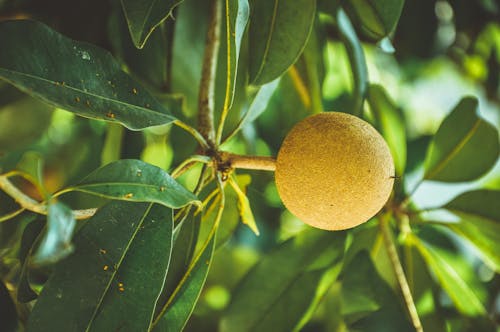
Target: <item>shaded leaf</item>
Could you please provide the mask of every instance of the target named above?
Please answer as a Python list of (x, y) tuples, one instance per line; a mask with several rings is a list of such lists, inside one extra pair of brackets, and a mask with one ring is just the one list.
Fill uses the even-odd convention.
[(164, 315), (160, 317), (156, 325), (154, 325), (153, 331), (167, 331), (178, 332), (182, 331), (193, 311), (207, 277), (209, 268), (212, 261), (215, 245), (215, 235), (203, 250), (198, 257), (195, 257), (190, 268), (187, 273), (187, 277), (176, 294), (172, 302), (166, 308)]
[(276, 0), (256, 0), (252, 2), (253, 7), (249, 32), (250, 53), (249, 74), (251, 83), (259, 85), (272, 81), (284, 73), (297, 59), (303, 50), (306, 44), (313, 26), (316, 8), (316, 0), (308, 0), (282, 1)]
[(113, 201), (100, 209), (83, 227), (74, 238), (75, 253), (57, 265), (53, 274), (45, 286), (29, 318), (27, 331), (85, 331), (100, 330), (115, 331), (120, 329), (138, 331), (148, 330), (153, 315), (155, 302), (161, 290), (170, 258), (172, 226), (172, 215), (171, 210), (158, 205), (117, 201)]
[(424, 179), (448, 182), (471, 181), (483, 175), (495, 164), (500, 151), (498, 131), (494, 127), (477, 114), (478, 100), (472, 97), (467, 97), (462, 99), (449, 115), (445, 118), (434, 137), (428, 150), (425, 165)]
[(221, 323), (221, 331), (290, 331), (303, 322), (302, 318), (307, 314), (316, 297), (317, 282), (313, 284), (311, 293), (311, 285), (302, 289), (308, 282), (317, 281), (321, 278), (321, 272), (330, 267), (341, 259), (344, 251), (345, 232), (326, 232), (313, 229), (308, 229), (294, 238), (285, 242), (274, 251), (262, 259), (243, 279), (234, 293), (230, 304)]
[(395, 28), (400, 17), (405, 1), (403, 0), (349, 0), (341, 2), (345, 8), (363, 34), (372, 39), (378, 40), (390, 34)]
[(462, 314), (470, 316), (485, 315), (486, 311), (482, 303), (467, 284), (447, 261), (445, 257), (440, 253), (439, 249), (428, 244), (415, 237), (412, 237), (412, 242), (416, 247), (426, 262), (428, 267), (433, 271), (439, 283), (451, 299), (456, 307)]
[(76, 222), (71, 209), (62, 203), (56, 202), (49, 205), (48, 209), (47, 226), (47, 230), (33, 258), (33, 264), (43, 264), (54, 263), (67, 256), (74, 250), (71, 241)]
[(8, 290), (4, 284), (2, 280), (0, 280), (0, 319), (2, 331), (9, 332), (13, 332), (18, 331), (18, 326), (17, 313), (15, 305), (10, 295)]
[[(33, 249), (33, 246), (36, 240), (42, 232), (44, 224), (41, 220), (33, 220), (25, 228), (21, 240), (21, 246), (19, 252), (19, 260), (21, 264), (21, 273), (19, 279), (17, 290), (17, 300), (22, 303), (31, 301), (37, 298), (38, 294), (33, 291), (30, 285), (29, 276), (28, 259)], [(35, 219), (35, 215), (32, 215), (32, 218)]]
[(368, 87), (368, 71), (363, 49), (356, 33), (348, 17), (343, 10), (339, 10), (337, 13), (338, 28), (344, 43), (350, 63), (354, 81), (353, 94), (352, 98), (353, 100), (351, 113), (357, 116), (361, 116), (362, 115), (364, 100), (365, 99)]
[(342, 316), (343, 314), (349, 327), (357, 331), (372, 331), (376, 332), (403, 331), (412, 331), (412, 326), (408, 320), (406, 312), (402, 305), (402, 303), (386, 282), (379, 275), (367, 251), (363, 250), (355, 255), (348, 265), (344, 266), (343, 273), (341, 297)]
[(460, 217), (460, 221), (456, 223), (444, 222), (439, 224), (450, 229), (462, 237), (466, 239), (479, 250), (480, 255), (489, 266), (496, 271), (500, 273), (500, 204), (500, 191), (488, 190), (477, 190), (464, 193), (455, 198), (443, 207)]
[(184, 0), (148, 0), (144, 1), (128, 0), (121, 0), (122, 5), (132, 39), (137, 48), (143, 48), (147, 40), (155, 28), (159, 25), (170, 15), (175, 7)]
[(18, 88), (51, 104), (85, 117), (119, 122), (130, 129), (137, 130), (152, 126), (170, 123), (175, 120), (162, 105), (134, 80), (121, 70), (119, 65), (108, 52), (93, 45), (72, 40), (62, 35), (39, 22), (19, 20), (0, 22), (0, 42), (2, 49), (0, 56), (0, 77)]
[(390, 98), (383, 87), (379, 85), (370, 85), (368, 92), (368, 101), (371, 110), (376, 122), (377, 127), (386, 141), (390, 149), (395, 163), (396, 175), (400, 176), (404, 174), (406, 163), (406, 156), (407, 152), (406, 143), (406, 132), (404, 119), (401, 111)]
[(197, 203), (197, 199), (195, 195), (190, 192), (173, 179), (170, 175), (160, 168), (139, 160), (125, 159), (113, 162), (98, 169), (91, 173), (75, 186), (67, 189), (84, 192), (109, 198), (141, 202), (155, 202), (171, 208), (179, 208), (192, 203)]

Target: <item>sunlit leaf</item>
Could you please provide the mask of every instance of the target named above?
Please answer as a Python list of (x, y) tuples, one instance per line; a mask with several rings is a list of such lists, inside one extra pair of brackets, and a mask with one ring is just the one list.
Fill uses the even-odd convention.
[(123, 159), (104, 166), (94, 171), (69, 190), (79, 191), (114, 199), (142, 202), (155, 202), (171, 208), (179, 208), (191, 203), (198, 203), (197, 198), (190, 192), (173, 179), (170, 175), (160, 168), (139, 160)]
[(181, 332), (190, 316), (199, 297), (207, 276), (214, 252), (215, 244), (215, 237), (213, 237), (201, 253), (199, 257), (195, 257), (191, 267), (186, 278), (176, 294), (173, 300), (166, 308), (164, 315), (158, 321), (152, 331), (164, 331)]
[(415, 237), (413, 237), (412, 242), (417, 248), (429, 267), (434, 273), (439, 283), (451, 299), (458, 310), (465, 315), (472, 316), (483, 315), (487, 313), (483, 305), (476, 295), (467, 284), (460, 276), (454, 268), (448, 263), (446, 258), (440, 253), (438, 249), (426, 243)]
[(145, 331), (149, 328), (155, 308), (155, 303), (163, 284), (170, 258), (172, 229), (173, 225), (171, 209), (154, 204), (113, 201), (97, 212), (76, 235), (74, 240), (75, 252), (57, 265), (53, 274), (45, 286), (35, 306), (28, 322), (27, 331), (114, 331), (122, 329), (134, 331)]
[(477, 114), (478, 100), (472, 97), (466, 97), (458, 104), (442, 123), (432, 141), (426, 157), (424, 179), (449, 182), (471, 181), (485, 174), (496, 162), (500, 151), (498, 131), (493, 126)]
[(47, 230), (33, 258), (33, 264), (42, 264), (53, 263), (69, 255), (74, 250), (71, 241), (76, 223), (72, 210), (62, 203), (57, 202), (49, 205), (47, 221)]
[(443, 206), (461, 218), (458, 222), (442, 222), (441, 225), (452, 230), (467, 240), (478, 249), (481, 256), (490, 267), (500, 273), (500, 203), (500, 191), (490, 190), (478, 190), (463, 193)]
[(395, 164), (396, 174), (400, 176), (403, 175), (406, 164), (406, 130), (403, 115), (401, 111), (389, 97), (383, 87), (379, 85), (370, 85), (368, 92), (368, 101), (371, 110), (376, 122), (377, 127), (385, 139), (391, 151)]
[(321, 278), (321, 273), (327, 268), (332, 266), (341, 259), (344, 249), (345, 233), (339, 232), (332, 233), (312, 229), (308, 229), (297, 236), (285, 242), (273, 252), (262, 259), (243, 279), (234, 293), (230, 304), (221, 324), (221, 331), (291, 331), (298, 325), (314, 303), (318, 282)]
[(377, 40), (381, 39), (391, 33), (395, 29), (403, 8), (405, 1), (403, 0), (348, 0), (341, 3), (346, 9), (358, 28), (368, 37)]
[(316, 0), (298, 0), (290, 1), (268, 0), (257, 0), (252, 2), (252, 13), (249, 33), (250, 53), (250, 61), (249, 68), (250, 82), (259, 85), (272, 81), (282, 74), (295, 62), (305, 47), (314, 23), (316, 4)]
[(171, 14), (172, 10), (184, 0), (148, 0), (144, 1), (128, 0), (121, 0), (121, 1), (132, 39), (137, 48), (143, 48), (146, 41), (156, 27)]
[(254, 234), (259, 235), (259, 231), (254, 218), (247, 195), (240, 188), (237, 182), (233, 178), (229, 178), (229, 183), (235, 192), (237, 196), (238, 200), (238, 208), (242, 222), (250, 228), (254, 233)]
[(0, 42), (2, 49), (0, 56), (0, 77), (18, 88), (51, 104), (85, 117), (119, 122), (128, 128), (136, 130), (148, 127), (170, 123), (175, 120), (164, 107), (141, 86), (120, 69), (119, 65), (107, 51), (93, 45), (69, 39), (39, 22), (18, 20), (0, 22)]

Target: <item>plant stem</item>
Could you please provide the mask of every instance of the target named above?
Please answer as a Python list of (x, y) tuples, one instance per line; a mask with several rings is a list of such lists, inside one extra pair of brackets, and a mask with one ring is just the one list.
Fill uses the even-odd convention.
[(241, 169), (261, 170), (270, 171), (275, 171), (276, 167), (276, 161), (273, 157), (257, 156), (248, 156), (229, 153), (223, 152), (221, 155), (224, 161), (230, 168)]
[[(39, 202), (33, 199), (25, 194), (21, 191), (4, 176), (0, 176), (0, 189), (13, 198), (23, 209), (31, 211), (39, 214), (46, 215), (48, 214), (48, 210), (47, 205), (43, 202)], [(96, 209), (87, 209), (83, 210), (73, 210), (73, 214), (76, 219), (85, 219), (89, 218), (95, 214)]]
[(214, 117), (214, 109), (215, 79), (220, 41), (221, 7), (221, 0), (212, 0), (210, 17), (207, 36), (205, 51), (203, 60), (202, 73), (200, 85), (198, 105), (198, 121), (199, 131), (206, 140), (209, 145), (214, 145), (215, 138)]
[(389, 221), (390, 219), (388, 214), (382, 214), (379, 221), (380, 229), (382, 233), (387, 252), (405, 302), (412, 324), (417, 332), (423, 332), (423, 328), (411, 293), (409, 285), (407, 280), (392, 237), (389, 225)]
[(179, 120), (172, 122), (179, 127), (185, 130), (193, 136), (198, 142), (203, 149), (208, 149), (209, 145), (207, 141), (203, 135), (194, 128), (187, 124)]

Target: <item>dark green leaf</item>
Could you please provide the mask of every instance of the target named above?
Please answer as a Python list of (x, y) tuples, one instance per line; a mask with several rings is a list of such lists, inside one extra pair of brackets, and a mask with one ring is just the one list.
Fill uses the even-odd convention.
[(460, 102), (441, 124), (429, 148), (426, 159), (424, 179), (449, 182), (471, 181), (486, 173), (496, 162), (500, 151), (498, 131), (492, 125), (480, 117), (477, 113), (478, 101), (472, 97), (465, 97)]
[(483, 305), (476, 295), (467, 284), (460, 276), (457, 272), (448, 262), (439, 249), (428, 244), (413, 236), (412, 241), (426, 262), (428, 266), (434, 273), (439, 283), (451, 299), (458, 310), (465, 315), (472, 316), (483, 315), (487, 313)]
[(10, 295), (8, 290), (1, 279), (0, 282), (0, 317), (1, 327), (2, 331), (9, 332), (13, 332), (18, 331), (18, 325), (16, 308), (14, 303)]
[(121, 1), (132, 39), (137, 48), (143, 48), (146, 41), (156, 27), (162, 23), (172, 12), (172, 10), (184, 0), (148, 0), (144, 1), (128, 0), (121, 0)]
[[(345, 233), (339, 232), (326, 232), (312, 229), (308, 229), (297, 236), (283, 243), (278, 249), (261, 260), (244, 278), (235, 292), (227, 311), (224, 316), (221, 327), (221, 331), (291, 331), (302, 323), (310, 308), (315, 303), (316, 291), (322, 273), (338, 261), (342, 257), (344, 250)], [(312, 285), (304, 286), (311, 281)]]
[(383, 87), (379, 85), (370, 85), (368, 92), (368, 101), (371, 110), (376, 122), (377, 127), (387, 142), (392, 154), (395, 164), (396, 174), (400, 176), (404, 173), (406, 162), (406, 156), (407, 152), (406, 147), (406, 132), (404, 119), (401, 111), (393, 102), (389, 97)]
[(343, 40), (351, 66), (354, 82), (353, 95), (352, 97), (353, 101), (351, 113), (358, 116), (362, 115), (364, 100), (365, 99), (368, 87), (368, 72), (363, 49), (354, 29), (347, 15), (340, 9), (337, 14), (337, 19), (339, 31)]
[(440, 224), (452, 230), (467, 240), (478, 249), (480, 254), (486, 263), (495, 271), (500, 272), (500, 203), (500, 191), (488, 190), (477, 190), (464, 193), (460, 195), (445, 205), (444, 207), (461, 218), (457, 223), (444, 222)]
[(90, 174), (79, 183), (73, 187), (69, 189), (88, 193), (114, 199), (142, 202), (155, 202), (171, 208), (179, 208), (189, 204), (198, 202), (196, 196), (184, 188), (167, 173), (160, 168), (139, 160), (123, 159), (104, 166), (96, 170)]
[(156, 300), (161, 290), (168, 266), (171, 251), (172, 217), (171, 210), (158, 205), (117, 201), (112, 201), (97, 212), (83, 227), (74, 239), (75, 253), (59, 263), (43, 290), (35, 306), (28, 322), (27, 331), (116, 331), (121, 329), (131, 331), (147, 331), (151, 322)]
[[(17, 289), (17, 300), (22, 303), (28, 302), (36, 299), (38, 295), (33, 291), (30, 285), (29, 279), (28, 258), (32, 251), (33, 246), (36, 240), (40, 234), (43, 228), (44, 224), (41, 220), (34, 220), (25, 227), (23, 232), (19, 254), (19, 260), (22, 265), (21, 272)], [(36, 217), (33, 215), (33, 219)]]
[(351, 17), (363, 34), (372, 39), (378, 40), (388, 35), (395, 29), (403, 8), (405, 0), (347, 0), (342, 3), (345, 7)]
[(160, 317), (157, 323), (154, 327), (153, 331), (164, 331), (181, 332), (190, 316), (199, 297), (204, 284), (207, 277), (209, 268), (212, 260), (216, 241), (214, 236), (197, 258), (195, 257), (190, 268), (187, 273), (187, 277), (176, 294), (173, 300), (168, 306), (164, 315)]
[(126, 74), (108, 52), (95, 46), (69, 39), (39, 22), (18, 20), (20, 21), (5, 21), (0, 24), (0, 42), (2, 49), (0, 56), (0, 77), (20, 89), (49, 103), (82, 116), (86, 117), (118, 122), (131, 129), (137, 130), (152, 126), (166, 124), (175, 120), (160, 103), (143, 88)]
[(62, 203), (56, 202), (49, 205), (48, 209), (47, 226), (47, 230), (33, 258), (33, 263), (38, 265), (52, 263), (56, 262), (70, 254), (74, 250), (71, 241), (76, 223), (72, 210)]
[(252, 2), (253, 7), (249, 33), (250, 53), (250, 61), (249, 68), (250, 82), (259, 85), (272, 81), (284, 73), (297, 59), (305, 47), (314, 23), (316, 4), (316, 0), (297, 0), (291, 1), (269, 0), (256, 0)]
[(379, 275), (372, 261), (368, 252), (363, 250), (359, 252), (343, 270), (342, 295), (342, 314), (348, 323), (349, 327), (356, 331), (372, 331), (376, 332), (403, 331), (413, 331), (412, 326), (408, 320), (405, 310), (402, 306), (402, 302), (398, 298), (389, 286)]

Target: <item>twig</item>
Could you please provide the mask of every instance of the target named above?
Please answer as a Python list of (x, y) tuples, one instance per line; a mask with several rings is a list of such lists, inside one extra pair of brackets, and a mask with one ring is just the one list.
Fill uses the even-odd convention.
[(214, 109), (215, 79), (220, 41), (221, 7), (221, 0), (212, 0), (211, 10), (211, 14), (208, 28), (206, 44), (203, 62), (198, 104), (198, 125), (199, 131), (209, 144), (214, 144), (215, 139), (214, 116)]
[(394, 243), (390, 231), (388, 214), (382, 214), (379, 221), (380, 229), (382, 233), (387, 252), (405, 302), (412, 324), (417, 332), (423, 332), (423, 328), (412, 296), (408, 282), (405, 275)]
[(179, 120), (172, 122), (179, 127), (185, 130), (193, 136), (198, 142), (203, 149), (208, 149), (209, 145), (204, 136), (194, 128), (187, 124)]
[(273, 157), (257, 156), (249, 156), (234, 154), (225, 152), (221, 154), (224, 163), (228, 165), (228, 167), (232, 168), (241, 169), (264, 170), (269, 171), (275, 171), (276, 167), (276, 161)]

